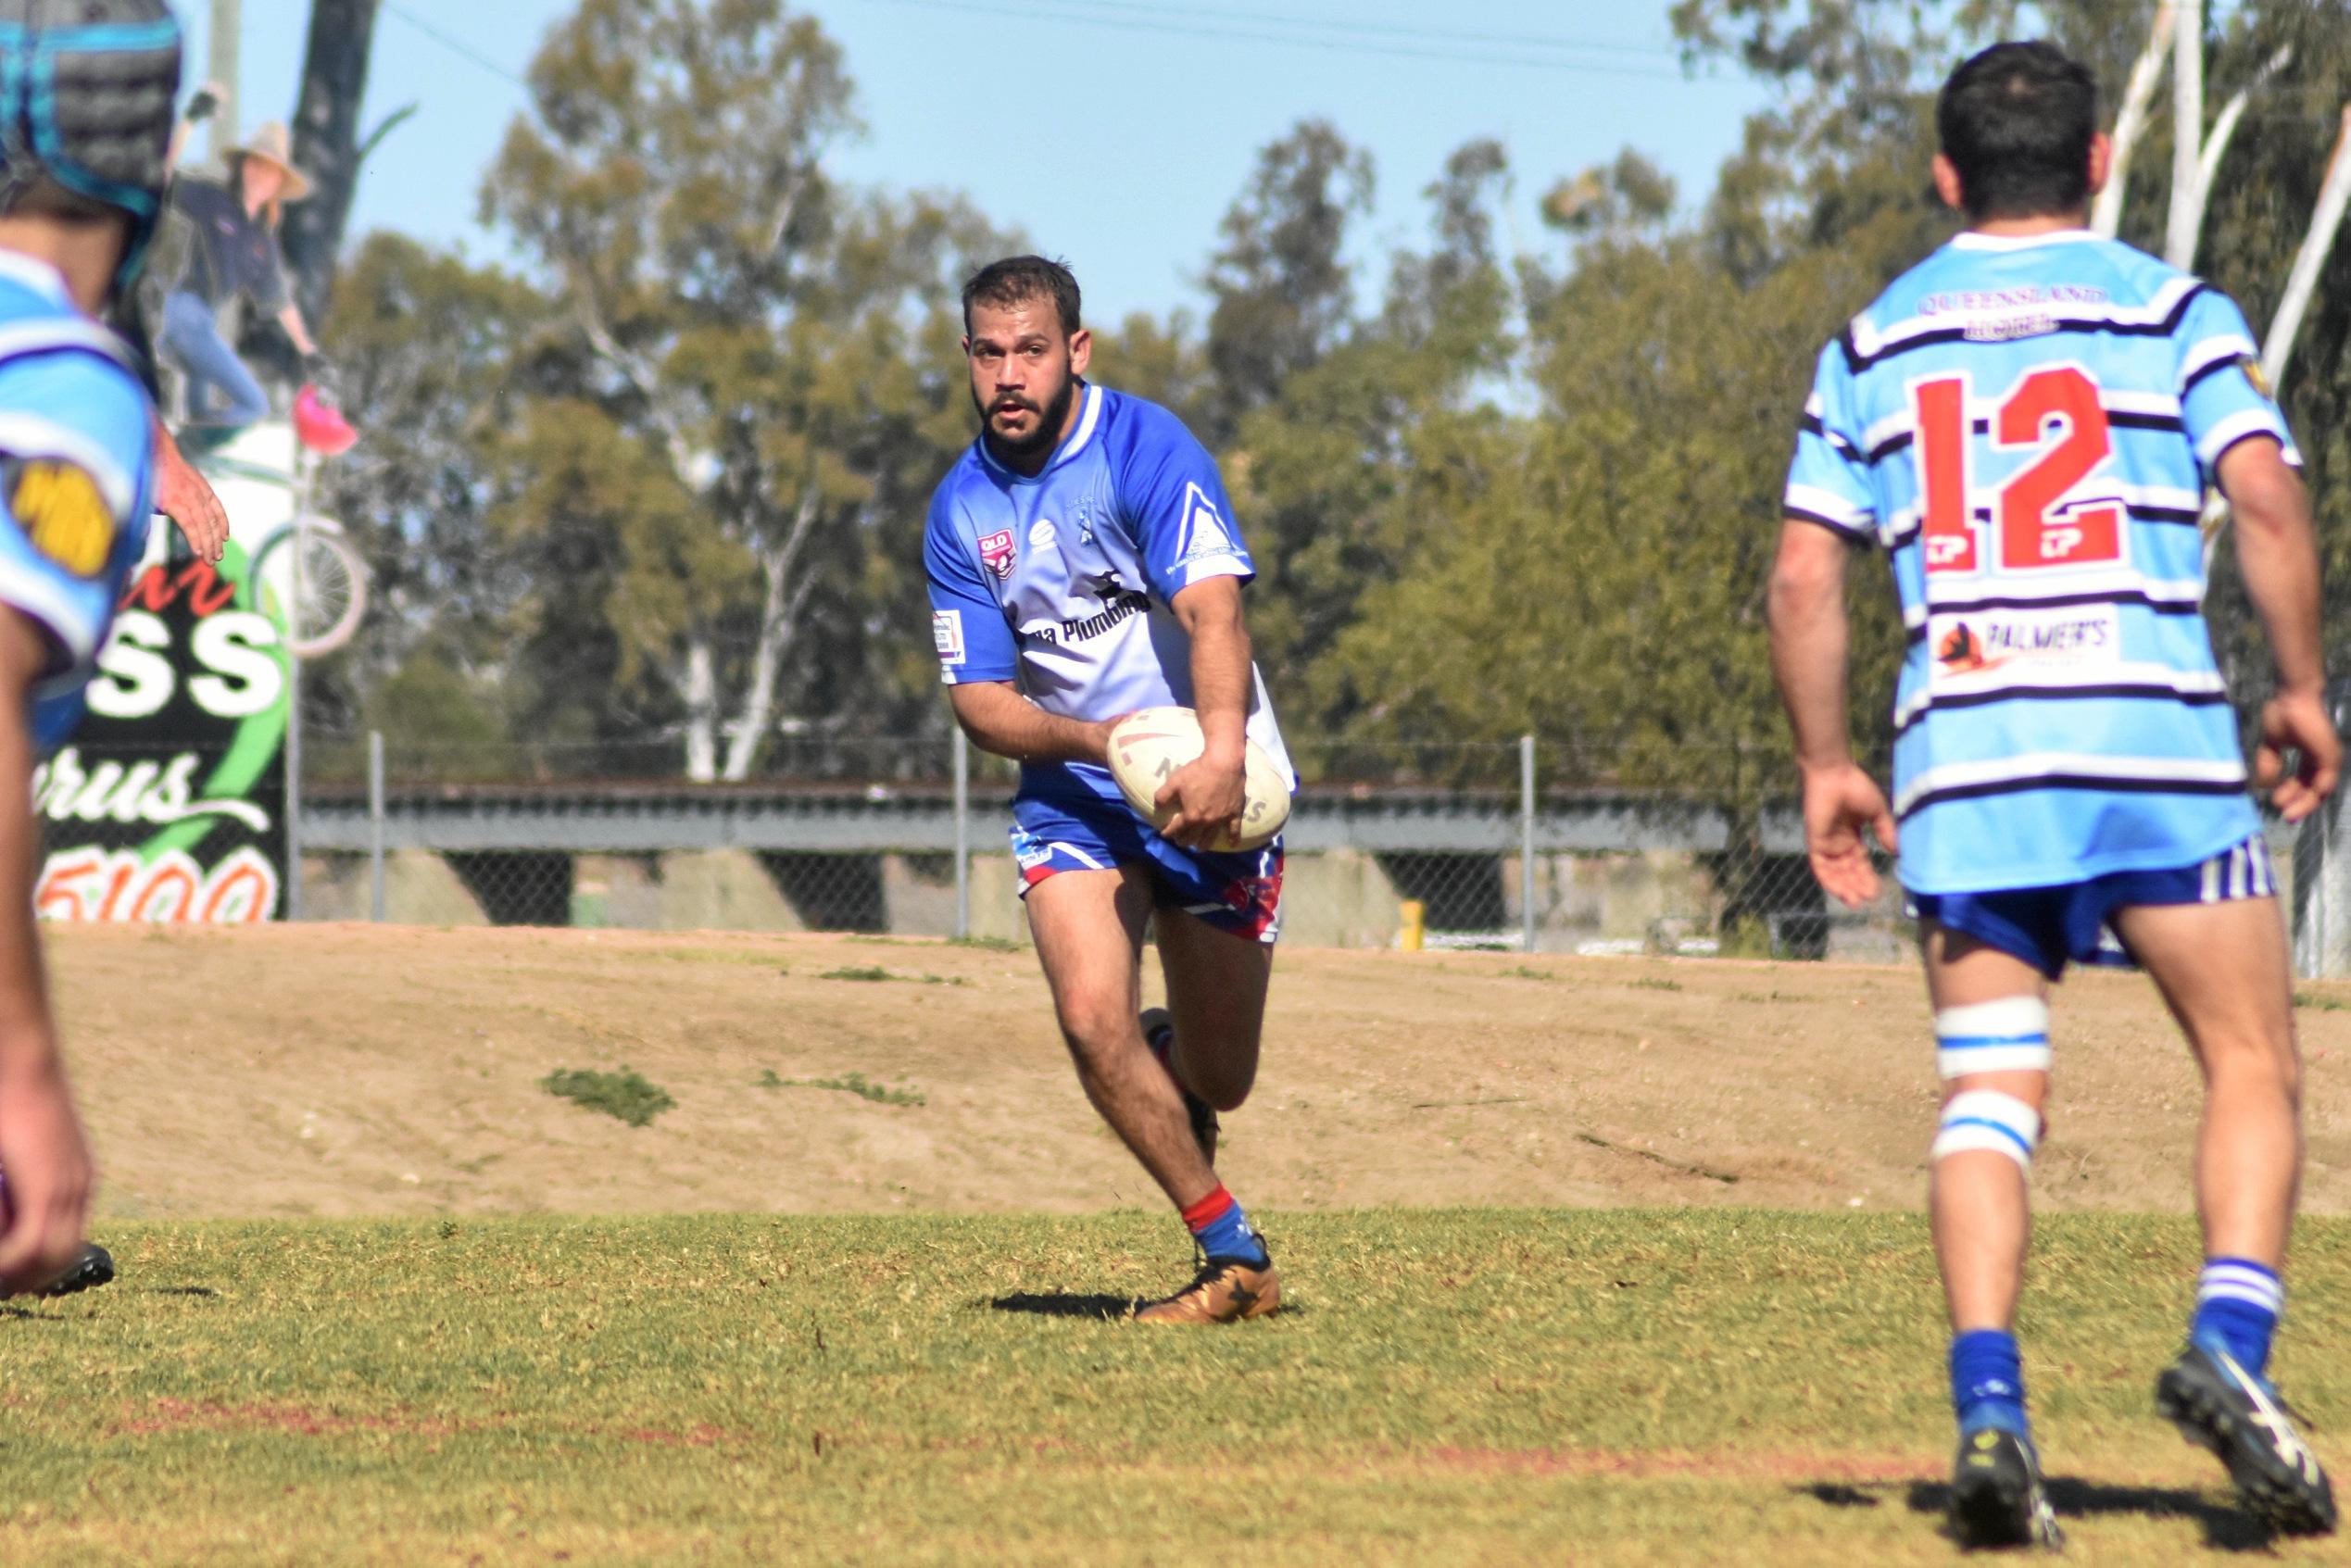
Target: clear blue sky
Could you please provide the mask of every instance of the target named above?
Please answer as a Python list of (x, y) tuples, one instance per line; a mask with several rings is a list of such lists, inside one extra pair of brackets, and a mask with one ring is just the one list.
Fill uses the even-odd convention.
[[(1366, 244), (1416, 239), (1425, 209), (1418, 196), (1451, 149), (1476, 136), (1498, 136), (1509, 147), (1518, 181), (1510, 241), (1528, 249), (1546, 243), (1535, 205), (1553, 181), (1634, 145), (1677, 177), (1686, 204), (1702, 197), (1762, 93), (1733, 72), (1686, 78), (1672, 49), (1664, 0), (1575, 5), (1530, 0), (813, 0), (804, 5), (844, 46), (868, 132), (833, 160), (839, 176), (894, 188), (957, 189), (1077, 267), (1094, 320), (1199, 304), (1198, 277), (1256, 149), (1304, 117), (1323, 116), (1376, 156), (1380, 184)], [(491, 259), (508, 253), (474, 219), (480, 176), (525, 96), (518, 79), (550, 24), (572, 10), (571, 0), (383, 0), (364, 124), (414, 101), (420, 112), (385, 142), (363, 175), (353, 228), (392, 227)], [(291, 112), (308, 21), (307, 0), (243, 0), (243, 117), (248, 124)], [(179, 0), (190, 30), (192, 80), (206, 60), (209, 0)]]

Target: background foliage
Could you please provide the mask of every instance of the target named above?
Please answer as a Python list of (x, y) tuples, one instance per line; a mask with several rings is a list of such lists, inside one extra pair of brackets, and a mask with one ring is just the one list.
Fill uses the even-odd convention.
[[(1218, 450), (1263, 571), (1251, 606), (1262, 660), (1293, 731), (1379, 739), (1492, 740), (1535, 731), (1582, 783), (1633, 777), (1748, 806), (1784, 788), (1786, 749), (1767, 676), (1760, 593), (1795, 415), (1818, 343), (1955, 228), (1929, 184), (1932, 90), (1963, 53), (2000, 36), (2047, 32), (2084, 56), (2115, 92), (2145, 35), (2153, 0), (1918, 4), (1909, 0), (1682, 0), (1673, 18), (1691, 60), (1728, 58), (1780, 89), (1708, 191), (1683, 197), (1633, 150), (1590, 170), (1516, 170), (1493, 141), (1461, 146), (1427, 183), (1425, 235), (1372, 268), (1348, 262), (1377, 170), (1340, 127), (1311, 119), (1264, 149), (1200, 269), (1209, 308), (1102, 330), (1098, 378), (1173, 406)], [(366, 537), (386, 595), (357, 651), (326, 669), (312, 699), (323, 726), (465, 742), (517, 769), (547, 765), (547, 742), (635, 743), (639, 770), (735, 779), (806, 767), (804, 739), (945, 736), (924, 616), (918, 543), (927, 492), (974, 431), (957, 355), (953, 287), (978, 260), (1033, 242), (997, 229), (956, 194), (861, 189), (829, 173), (827, 154), (858, 129), (850, 63), (814, 22), (775, 0), (591, 0), (549, 35), (482, 203), (531, 263), (513, 277), (381, 233), (355, 245), (336, 282), (331, 331), (372, 439), (335, 477), (334, 506)], [(2293, 64), (2257, 94), (2215, 194), (2198, 267), (2266, 323), (2307, 222), (2351, 86), (2351, 32), (2332, 6), (2248, 0), (2211, 20), (2206, 76), (2216, 107), (2283, 43)], [(2282, 394), (2307, 456), (2327, 553), (2335, 641), (2351, 545), (2351, 245), (2336, 250)], [(1857, 738), (1879, 752), (1898, 641), (1882, 571), (1855, 571)], [(2158, 248), (2171, 132), (2162, 107), (2132, 171), (2123, 237)], [(2257, 691), (2267, 669), (2225, 554), (2213, 608), (2235, 680)], [(1542, 182), (1547, 229), (1523, 255), (1500, 248), (1497, 204), (1518, 180)], [(1083, 236), (1036, 236), (1080, 270)]]

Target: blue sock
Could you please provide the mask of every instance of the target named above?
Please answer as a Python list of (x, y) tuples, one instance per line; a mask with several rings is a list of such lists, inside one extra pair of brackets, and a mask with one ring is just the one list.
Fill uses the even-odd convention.
[(2014, 1334), (1999, 1330), (1977, 1330), (1955, 1336), (1950, 1347), (1950, 1365), (1954, 1405), (1962, 1435), (1991, 1427), (2030, 1437), (2018, 1348)]
[(2193, 1340), (2217, 1340), (2241, 1366), (2257, 1376), (2264, 1375), (2273, 1334), (2283, 1306), (2282, 1284), (2276, 1273), (2263, 1264), (2241, 1258), (2216, 1257), (2207, 1260), (2200, 1276), (2197, 1302), (2190, 1330)]
[(1261, 1239), (1253, 1230), (1238, 1202), (1221, 1184), (1210, 1195), (1182, 1210), (1183, 1218), (1206, 1255), (1213, 1259), (1236, 1259), (1263, 1264), (1269, 1258)]

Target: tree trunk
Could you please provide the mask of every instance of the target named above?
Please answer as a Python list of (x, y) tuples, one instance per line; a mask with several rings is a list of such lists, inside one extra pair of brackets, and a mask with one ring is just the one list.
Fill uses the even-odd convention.
[(2176, 14), (2173, 56), (2174, 160), (2164, 259), (2183, 270), (2192, 267), (2205, 202), (2201, 189), (2204, 94), (2204, 14), (2201, 0), (2182, 0)]
[(359, 158), (358, 123), (379, 0), (312, 0), (306, 59), (291, 132), (294, 161), (312, 179), (314, 189), (308, 200), (288, 207), (281, 238), (295, 296), (306, 320), (315, 328), (326, 310), (336, 261), (356, 190)]
[(717, 734), (718, 697), (714, 659), (707, 634), (698, 631), (689, 641), (683, 694), (686, 709), (685, 750), (687, 776), (694, 783), (713, 783), (717, 777)]
[(2147, 124), (2156, 88), (2173, 44), (2176, 27), (2174, 0), (2164, 0), (2157, 9), (2148, 41), (2131, 73), (2112, 136), (2112, 157), (2107, 182), (2095, 200), (2092, 227), (2097, 232), (2111, 239), (2117, 235), (2123, 212), (2129, 167)]

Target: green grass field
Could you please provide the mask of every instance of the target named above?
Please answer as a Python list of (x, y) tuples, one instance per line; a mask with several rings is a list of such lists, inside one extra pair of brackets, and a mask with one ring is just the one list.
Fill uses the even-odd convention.
[[(1186, 1264), (1164, 1216), (140, 1224), (110, 1229), (124, 1277), (87, 1297), (0, 1308), (0, 1385), (8, 1411), (0, 1562), (1941, 1562), (1953, 1558), (1938, 1515), (1948, 1443), (1931, 1261), (1916, 1217), (1734, 1211), (1478, 1210), (1268, 1215), (1291, 1308), (1274, 1320), (1216, 1331), (1147, 1330), (1100, 1316), (1100, 1299), (1176, 1282)], [(2260, 1543), (2209, 1461), (2149, 1414), (2151, 1377), (2176, 1345), (2197, 1248), (2183, 1220), (2061, 1215), (2043, 1222), (2023, 1330), (2043, 1441), (2080, 1562), (2156, 1564)], [(2318, 1222), (2303, 1231), (2280, 1374), (2339, 1473), (2351, 1462), (2351, 1222)], [(2341, 1562), (2332, 1542), (2282, 1547), (2283, 1562)]]

